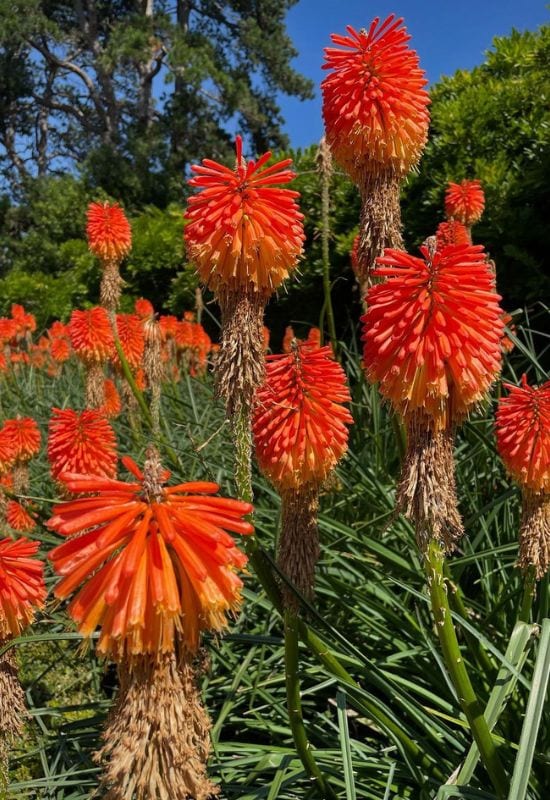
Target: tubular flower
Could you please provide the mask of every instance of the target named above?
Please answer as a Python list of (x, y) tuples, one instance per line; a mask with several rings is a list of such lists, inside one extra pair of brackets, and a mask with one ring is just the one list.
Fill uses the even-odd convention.
[(22, 538), (14, 541), (10, 537), (0, 541), (0, 640), (13, 636), (18, 636), (33, 618), (35, 609), (43, 607), (46, 595), (43, 574), (43, 563), (35, 557), (39, 546), (39, 542), (32, 542)]
[(321, 484), (347, 450), (348, 431), (346, 427), (354, 421), (344, 404), (351, 400), (342, 368), (332, 359), (329, 347), (319, 348), (307, 342), (293, 347), (290, 354), (267, 356), (266, 382), (257, 393), (253, 421), (253, 427), (257, 459), (262, 470), (277, 488), (294, 488), (309, 483)]
[(524, 374), (520, 386), (505, 384), (510, 394), (500, 399), (496, 417), (497, 446), (502, 459), (508, 471), (522, 488), (522, 516), (521, 521), (518, 565), (522, 571), (533, 573), (538, 580), (550, 570), (550, 381), (538, 387), (530, 387)]
[(427, 139), (429, 121), (427, 83), (416, 52), (408, 47), (409, 36), (401, 20), (392, 15), (380, 24), (379, 18), (374, 19), (368, 31), (364, 29), (358, 32), (352, 26), (347, 26), (348, 36), (332, 34), (331, 38), (336, 47), (325, 48), (326, 62), (322, 68), (331, 71), (322, 82), (323, 114), (327, 138), (336, 159), (354, 178), (365, 168), (366, 162), (375, 162), (384, 168), (391, 168), (397, 175), (404, 175), (417, 163)]
[[(502, 339), (501, 344), (502, 351), (506, 353), (510, 353), (514, 349), (515, 345), (511, 338), (507, 335), (506, 330), (504, 330)], [(506, 312), (503, 312), (502, 319), (504, 325), (514, 334), (516, 333), (516, 327), (513, 321), (512, 315)]]
[[(115, 383), (110, 379), (106, 379), (104, 382), (104, 403), (100, 410), (103, 415), (109, 419), (117, 417), (120, 414), (122, 407), (120, 396)], [(70, 470), (74, 472), (79, 470)]]
[(465, 180), (460, 183), (455, 183), (449, 182), (445, 197), (445, 212), (448, 218), (456, 220), (469, 227), (481, 218), (484, 208), (485, 202), (484, 193), (479, 180)]
[[(319, 537), (317, 521), (320, 488), (347, 449), (348, 425), (353, 421), (349, 412), (343, 404), (351, 401), (342, 367), (332, 359), (329, 347), (320, 348), (310, 342), (299, 343), (294, 339), (289, 355), (267, 356), (266, 382), (257, 393), (253, 419), (253, 428), (257, 459), (261, 469), (282, 495), (282, 523), (277, 555), (279, 568), (302, 595), (312, 596), (316, 564), (319, 554)], [(285, 606), (297, 611), (296, 595), (284, 585), (282, 589)]]
[(99, 364), (103, 363), (113, 356), (114, 350), (114, 339), (108, 316), (104, 308), (98, 306), (88, 310), (74, 310), (71, 315), (69, 326), (69, 332), (72, 346), (76, 354), (86, 365)]
[(364, 362), (369, 380), (378, 383), (381, 394), (390, 401), (405, 423), (407, 430), (407, 451), (397, 492), (397, 508), (414, 522), (419, 547), (424, 552), (432, 539), (441, 543), (451, 552), (464, 532), (457, 501), (453, 454), (454, 428), (485, 395), (499, 372), (501, 360), (500, 343), (503, 327), (493, 277), (481, 246), (449, 245), (439, 251), (420, 248), (424, 258), (415, 258), (402, 251), (387, 250), (374, 274), (386, 281), (370, 288), (367, 298), (368, 311), (364, 317)]
[(105, 262), (111, 261), (120, 262), (129, 252), (131, 248), (131, 228), (123, 210), (118, 203), (94, 202), (88, 206), (86, 232), (90, 251), (97, 257)]
[(6, 520), (8, 524), (12, 529), (23, 533), (32, 531), (36, 526), (36, 520), (27, 510), (24, 506), (13, 500), (7, 502), (6, 515)]
[(27, 313), (22, 305), (16, 304), (12, 304), (11, 309), (11, 314), (16, 330), (16, 335), (23, 337), (27, 334), (33, 333), (36, 329), (37, 325), (35, 317), (32, 313)]
[(461, 420), (485, 395), (498, 374), (501, 362), (500, 345), (503, 326), (492, 274), (486, 262), (482, 246), (464, 245), (449, 245), (431, 256), (426, 248), (420, 248), (424, 258), (416, 258), (402, 251), (388, 250), (378, 261), (379, 266), (374, 275), (386, 279), (384, 283), (371, 287), (367, 298), (368, 310), (364, 318), (364, 361), (369, 379), (380, 384), (380, 391), (404, 418), (416, 411), (424, 412), (436, 429)]
[(16, 463), (25, 463), (39, 453), (40, 449), (41, 437), (39, 429), (35, 420), (29, 417), (21, 417), (7, 420), (6, 420), (1, 431), (2, 435), (10, 444), (10, 448), (14, 455)]
[(16, 452), (13, 439), (10, 435), (5, 432), (4, 428), (0, 428), (0, 475), (4, 475), (10, 471), (14, 465), (16, 460)]
[(138, 317), (143, 320), (148, 319), (154, 317), (155, 313), (154, 308), (151, 302), (144, 298), (139, 298), (135, 301), (134, 308), (135, 312)]
[(528, 386), (526, 375), (522, 375), (521, 386), (503, 384), (510, 394), (500, 399), (496, 417), (496, 426), (497, 444), (500, 455), (508, 471), (519, 484), (537, 492), (550, 493), (550, 380), (539, 387)]
[(52, 476), (60, 481), (65, 473), (112, 478), (116, 476), (117, 460), (115, 434), (103, 414), (96, 410), (86, 410), (79, 412), (69, 409), (53, 408), (50, 421), (47, 450)]
[(190, 259), (195, 263), (202, 281), (216, 292), (221, 288), (241, 289), (270, 294), (278, 287), (295, 267), (303, 249), (304, 234), (301, 214), (296, 203), (299, 193), (279, 186), (291, 182), (296, 175), (289, 169), (290, 159), (265, 167), (272, 153), (265, 153), (256, 161), (244, 162), (242, 154), (242, 138), (236, 136), (236, 167), (231, 169), (209, 159), (204, 159), (201, 166), (193, 165), (191, 170), (197, 175), (188, 182), (200, 191), (189, 199), (186, 219), (185, 238)]
[(68, 489), (79, 497), (75, 500), (57, 505), (47, 526), (69, 539), (49, 554), (56, 572), (63, 576), (54, 593), (62, 599), (77, 591), (68, 609), (83, 635), (91, 635), (97, 627), (101, 627), (98, 652), (119, 661), (131, 656), (174, 652), (176, 634), (194, 652), (198, 646), (201, 629), (222, 630), (226, 625), (226, 613), (239, 607), (242, 583), (235, 571), (246, 564), (246, 557), (237, 548), (228, 531), (244, 534), (253, 533), (253, 527), (242, 518), (252, 510), (251, 504), (212, 496), (220, 488), (215, 483), (189, 482), (171, 486), (164, 485), (170, 475), (160, 467), (157, 454), (148, 453), (143, 473), (130, 458), (122, 460), (135, 479), (129, 482), (65, 473), (60, 474)]
[(436, 246), (439, 251), (449, 245), (456, 244), (471, 244), (471, 237), (469, 232), (465, 225), (454, 219), (440, 223), (436, 231)]
[[(142, 320), (136, 315), (132, 314), (117, 314), (116, 319), (118, 337), (128, 364), (135, 370), (139, 368), (142, 361), (145, 344), (143, 326)], [(119, 364), (118, 356), (115, 355), (115, 364)]]

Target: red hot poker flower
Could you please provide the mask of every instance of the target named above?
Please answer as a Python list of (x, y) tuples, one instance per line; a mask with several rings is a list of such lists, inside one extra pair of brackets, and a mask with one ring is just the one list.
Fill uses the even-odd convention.
[(458, 421), (483, 399), (499, 372), (501, 361), (500, 342), (503, 330), (502, 313), (494, 287), (494, 278), (486, 262), (482, 246), (450, 245), (430, 256), (428, 248), (420, 248), (424, 258), (417, 258), (397, 250), (386, 250), (374, 275), (387, 280), (370, 288), (367, 299), (368, 309), (364, 318), (364, 361), (369, 379), (380, 384), (380, 391), (404, 418), (416, 411), (424, 411), (438, 430)]
[[(118, 336), (125, 356), (131, 368), (135, 370), (140, 367), (142, 362), (145, 344), (143, 325), (142, 321), (136, 314), (117, 314), (116, 320)], [(118, 356), (115, 356), (115, 364), (119, 364)]]
[(457, 220), (468, 227), (477, 222), (481, 218), (484, 208), (485, 202), (484, 193), (479, 180), (468, 180), (464, 179), (460, 184), (449, 182), (445, 197), (445, 212), (448, 218)]
[(194, 165), (191, 170), (197, 175), (188, 182), (200, 191), (189, 199), (186, 219), (185, 238), (190, 259), (195, 263), (202, 281), (216, 292), (221, 287), (271, 293), (284, 281), (295, 267), (303, 249), (304, 234), (301, 214), (296, 203), (299, 193), (277, 186), (291, 182), (296, 175), (289, 169), (290, 158), (265, 168), (272, 153), (265, 153), (256, 161), (244, 162), (242, 154), (242, 138), (236, 136), (236, 167), (232, 169), (205, 158), (200, 166)]
[(348, 431), (346, 426), (354, 422), (344, 403), (351, 401), (343, 369), (332, 359), (330, 347), (319, 348), (307, 342), (293, 347), (289, 354), (267, 356), (266, 382), (257, 393), (253, 424), (257, 459), (262, 470), (278, 489), (295, 488), (311, 483), (321, 484), (347, 450)]
[(429, 119), (428, 109), (429, 97), (425, 87), (427, 83), (416, 52), (408, 47), (409, 36), (401, 20), (391, 15), (382, 24), (377, 17), (368, 30), (358, 31), (347, 25), (348, 36), (330, 35), (335, 47), (325, 48), (326, 62), (322, 68), (332, 72), (322, 81), (323, 113), (327, 138), (336, 159), (355, 179), (369, 161), (390, 169), (403, 176), (419, 159), (427, 138)]
[(22, 538), (15, 541), (10, 538), (0, 540), (0, 640), (12, 636), (18, 636), (25, 627), (31, 622), (36, 608), (41, 608), (44, 604), (46, 593), (43, 576), (43, 563), (34, 557), (39, 547), (39, 542), (32, 542)]
[(88, 310), (74, 310), (71, 315), (69, 326), (69, 332), (72, 346), (77, 356), (87, 365), (103, 363), (113, 356), (115, 351), (113, 334), (107, 313), (104, 308), (99, 306)]
[(67, 609), (83, 635), (90, 635), (97, 627), (101, 628), (98, 651), (117, 660), (139, 654), (173, 652), (176, 630), (192, 651), (197, 649), (200, 629), (222, 630), (226, 624), (226, 613), (239, 607), (242, 583), (235, 571), (245, 565), (246, 559), (228, 532), (251, 534), (254, 528), (242, 518), (252, 511), (252, 505), (235, 500), (212, 496), (219, 488), (217, 484), (197, 481), (165, 487), (169, 474), (161, 469), (156, 456), (148, 455), (143, 473), (130, 458), (122, 460), (135, 479), (129, 482), (64, 473), (60, 476), (78, 499), (57, 505), (47, 526), (69, 539), (48, 554), (57, 573), (63, 576), (54, 593), (61, 599), (77, 592)]
[(49, 427), (48, 446), (47, 450), (53, 478), (58, 479), (65, 473), (85, 474), (90, 476), (115, 477), (117, 465), (116, 440), (112, 427), (98, 410), (86, 410), (79, 412), (69, 409), (53, 408)]
[(39, 429), (35, 420), (29, 417), (22, 417), (6, 420), (2, 429), (2, 436), (11, 443), (11, 448), (17, 463), (25, 463), (39, 453), (40, 449), (41, 437)]
[(550, 493), (550, 380), (539, 387), (530, 387), (524, 374), (520, 386), (503, 384), (510, 394), (500, 399), (496, 417), (496, 430), (498, 450), (507, 469), (519, 484), (535, 492)]
[(87, 213), (87, 224), (86, 231), (90, 251), (104, 262), (111, 261), (120, 262), (129, 252), (131, 248), (131, 228), (123, 210), (118, 203), (111, 204), (107, 202), (102, 203), (94, 202), (89, 205)]
[(27, 510), (24, 506), (14, 500), (10, 500), (7, 505), (6, 512), (6, 520), (8, 524), (12, 529), (23, 533), (32, 531), (36, 526), (36, 520)]
[(471, 244), (471, 237), (469, 231), (462, 223), (454, 219), (440, 223), (436, 231), (436, 246), (439, 251), (448, 245), (455, 244)]

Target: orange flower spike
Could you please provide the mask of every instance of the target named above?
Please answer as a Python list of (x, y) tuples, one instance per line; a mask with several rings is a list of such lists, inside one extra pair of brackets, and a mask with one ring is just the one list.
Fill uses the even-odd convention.
[(221, 630), (226, 624), (226, 613), (239, 607), (241, 582), (233, 570), (244, 566), (246, 559), (225, 531), (237, 528), (242, 534), (251, 534), (254, 528), (242, 518), (253, 510), (251, 504), (208, 496), (219, 488), (216, 484), (197, 482), (165, 487), (169, 474), (158, 466), (150, 475), (152, 461), (146, 461), (145, 476), (131, 459), (125, 458), (124, 463), (137, 479), (129, 483), (84, 475), (61, 474), (69, 490), (77, 495), (77, 499), (56, 506), (48, 527), (70, 538), (48, 554), (57, 573), (66, 576), (56, 589), (56, 596), (63, 598), (76, 591), (68, 610), (86, 635), (101, 627), (98, 651), (119, 660), (132, 655), (173, 651), (176, 628), (190, 647), (198, 647), (198, 631), (202, 629)]
[(0, 430), (0, 475), (5, 475), (10, 472), (16, 461), (16, 451), (12, 437), (9, 434), (9, 429), (7, 435), (3, 427)]
[[(135, 370), (139, 368), (142, 362), (143, 354), (145, 345), (145, 341), (142, 321), (137, 315), (131, 314), (117, 314), (116, 318), (117, 332), (124, 354), (131, 368)], [(119, 364), (118, 356), (115, 355), (115, 364)]]
[(2, 429), (2, 436), (11, 443), (11, 448), (17, 463), (26, 463), (40, 452), (41, 436), (40, 431), (35, 420), (29, 417), (22, 417), (20, 418), (10, 419), (5, 422)]
[(0, 640), (12, 636), (18, 636), (32, 620), (36, 609), (43, 607), (46, 596), (42, 562), (35, 558), (39, 546), (39, 542), (32, 542), (22, 538), (14, 541), (10, 537), (0, 541)]
[(113, 334), (107, 313), (104, 308), (98, 306), (84, 311), (76, 310), (72, 312), (69, 324), (69, 332), (72, 346), (77, 356), (87, 365), (103, 363), (113, 356), (115, 351)]
[(134, 307), (135, 313), (140, 319), (144, 320), (149, 319), (154, 317), (155, 313), (154, 308), (151, 302), (144, 298), (138, 298), (135, 302)]
[(318, 348), (308, 342), (294, 346), (291, 353), (267, 357), (266, 381), (257, 394), (253, 420), (253, 429), (258, 462), (262, 470), (278, 489), (296, 488), (309, 483), (321, 484), (347, 450), (348, 426), (354, 421), (344, 404), (351, 400), (343, 369), (333, 360), (329, 347)]
[(111, 204), (107, 202), (102, 203), (94, 202), (89, 205), (87, 212), (87, 223), (86, 232), (90, 251), (103, 261), (111, 261), (120, 262), (129, 252), (131, 248), (131, 228), (123, 210), (118, 203)]
[(71, 409), (62, 409), (54, 408), (49, 426), (48, 446), (47, 450), (53, 478), (60, 479), (61, 473), (69, 473), (102, 476), (112, 478), (116, 475), (117, 460), (115, 435), (111, 427), (100, 411), (88, 410), (77, 412)]
[(364, 318), (364, 362), (370, 382), (379, 382), (380, 391), (404, 418), (422, 409), (432, 420), (436, 429), (461, 420), (486, 394), (499, 372), (501, 363), (500, 342), (503, 330), (499, 298), (494, 289), (494, 278), (486, 262), (482, 246), (464, 245), (449, 245), (431, 256), (426, 248), (420, 248), (424, 258), (415, 258), (402, 251), (386, 250), (374, 275), (385, 281), (370, 288), (367, 299), (368, 309)]
[(116, 417), (121, 413), (122, 405), (119, 393), (115, 384), (111, 379), (106, 379), (104, 383), (104, 391), (105, 401), (100, 411), (109, 419)]
[(536, 492), (550, 493), (550, 380), (539, 387), (530, 387), (524, 374), (520, 386), (503, 384), (510, 394), (500, 399), (496, 417), (496, 434), (499, 453), (508, 471), (520, 485)]
[(468, 180), (464, 179), (460, 184), (449, 182), (445, 197), (445, 212), (448, 218), (456, 220), (469, 227), (479, 221), (483, 213), (485, 202), (484, 193), (479, 180)]
[(368, 31), (364, 29), (358, 32), (351, 26), (347, 27), (348, 36), (332, 34), (331, 38), (335, 46), (326, 48), (324, 69), (330, 71), (321, 84), (323, 99), (323, 115), (328, 142), (337, 161), (356, 179), (368, 161), (393, 169), (397, 175), (404, 175), (417, 163), (427, 139), (429, 120), (425, 73), (420, 68), (417, 53), (407, 45), (410, 38), (400, 18), (391, 15), (383, 22), (375, 18)]
[(304, 240), (303, 219), (297, 204), (298, 192), (279, 187), (292, 181), (296, 175), (289, 169), (290, 159), (265, 167), (272, 153), (265, 153), (256, 161), (245, 162), (242, 153), (242, 138), (236, 136), (236, 167), (232, 169), (208, 159), (190, 169), (196, 174), (188, 183), (199, 192), (189, 198), (186, 216), (185, 238), (190, 259), (196, 264), (201, 280), (215, 292), (221, 287), (244, 290), (251, 286), (255, 292), (270, 293), (279, 287), (293, 269), (302, 253)]
[(9, 500), (7, 505), (6, 514), (6, 520), (9, 526), (14, 530), (21, 532), (29, 532), (36, 528), (36, 519), (28, 512), (26, 508), (19, 503), (13, 500)]

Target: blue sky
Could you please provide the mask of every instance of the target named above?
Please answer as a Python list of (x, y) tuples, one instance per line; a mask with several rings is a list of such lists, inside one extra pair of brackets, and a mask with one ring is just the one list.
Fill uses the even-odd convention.
[(330, 33), (345, 33), (345, 25), (350, 24), (357, 28), (367, 27), (376, 15), (383, 19), (391, 13), (404, 17), (405, 23), (412, 37), (411, 44), (419, 54), (421, 64), (430, 82), (435, 82), (443, 75), (450, 75), (458, 69), (468, 69), (483, 62), (483, 52), (489, 49), (494, 37), (508, 34), (514, 26), (517, 30), (536, 29), (540, 24), (550, 21), (550, 13), (547, 0), (401, 0), (371, 3), (360, 0), (301, 0), (290, 11), (287, 18), (287, 29), (300, 55), (293, 61), (295, 68), (314, 81), (316, 89), (316, 100), (303, 102), (281, 95), (279, 99), (286, 123), (285, 128), (294, 147), (307, 146), (319, 140), (322, 134), (321, 107), (319, 85), (324, 75), (321, 66), (323, 59), (323, 48), (330, 43)]

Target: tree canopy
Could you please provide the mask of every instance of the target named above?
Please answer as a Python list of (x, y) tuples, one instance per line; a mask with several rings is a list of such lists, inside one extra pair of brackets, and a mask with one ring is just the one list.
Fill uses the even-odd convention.
[(33, 177), (78, 170), (90, 183), (134, 205), (153, 202), (160, 205), (182, 196), (182, 175), (188, 163), (207, 154), (221, 159), (229, 153), (230, 132), (235, 128), (248, 135), (251, 146), (258, 151), (288, 145), (277, 100), (278, 91), (306, 99), (312, 92), (311, 84), (290, 66), (296, 52), (285, 30), (285, 15), (296, 0), (126, 0), (107, 2), (100, 0), (0, 0), (0, 168), (6, 185), (20, 193)]

